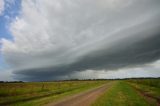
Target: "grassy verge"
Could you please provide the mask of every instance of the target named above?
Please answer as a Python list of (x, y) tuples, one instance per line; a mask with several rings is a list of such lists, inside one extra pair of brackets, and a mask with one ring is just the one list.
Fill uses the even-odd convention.
[(139, 95), (130, 85), (123, 81), (117, 81), (113, 86), (106, 91), (106, 93), (96, 100), (94, 104), (93, 102), (93, 106), (149, 106), (149, 105), (142, 96)]
[(130, 80), (128, 81), (129, 83), (130, 84), (134, 87), (151, 95), (158, 98), (160, 97), (160, 79), (145, 79), (141, 80)]
[(151, 103), (156, 106), (156, 104), (160, 103), (160, 88), (155, 86), (146, 85), (146, 84), (129, 82), (130, 85), (134, 87), (132, 88), (134, 88), (142, 95), (147, 99), (145, 100), (147, 100)]
[[(69, 95), (73, 95), (73, 94), (81, 92), (101, 85), (107, 82), (105, 81), (70, 81), (66, 82), (56, 82), (50, 83), (46, 82), (42, 84), (41, 82), (39, 83), (25, 83), (21, 85), (22, 84), (14, 84), (0, 85), (0, 87), (2, 90), (0, 92), (1, 96), (0, 97), (0, 105), (20, 106), (40, 106), (46, 104), (50, 102), (53, 102), (63, 98)], [(10, 88), (7, 86), (9, 86), (15, 89), (7, 89)], [(11, 93), (9, 93), (9, 90), (10, 90)], [(2, 95), (3, 93), (3, 97)]]
[(160, 88), (160, 78), (156, 79), (136, 79), (128, 80), (128, 82), (136, 83), (139, 84), (148, 86), (153, 87)]

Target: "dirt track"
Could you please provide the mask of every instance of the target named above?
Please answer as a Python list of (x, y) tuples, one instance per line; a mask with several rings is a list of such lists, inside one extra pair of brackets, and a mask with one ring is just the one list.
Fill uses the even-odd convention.
[(77, 94), (64, 100), (58, 102), (58, 103), (49, 104), (46, 106), (89, 106), (100, 96), (105, 92), (107, 88), (111, 86), (111, 83), (108, 83), (100, 87), (93, 89), (90, 90), (79, 94)]

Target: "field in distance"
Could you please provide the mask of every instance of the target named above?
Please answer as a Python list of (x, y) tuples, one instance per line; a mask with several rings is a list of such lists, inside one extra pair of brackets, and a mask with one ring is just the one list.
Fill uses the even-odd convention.
[(45, 106), (43, 105), (52, 106), (71, 106), (69, 105), (76, 106), (90, 106), (88, 105), (95, 106), (148, 106), (159, 106), (160, 104), (160, 80), (159, 78), (157, 79), (137, 79), (115, 80), (85, 80), (79, 81), (81, 80), (73, 81), (68, 81), (46, 82), (31, 82), (9, 83), (0, 83), (0, 106)]

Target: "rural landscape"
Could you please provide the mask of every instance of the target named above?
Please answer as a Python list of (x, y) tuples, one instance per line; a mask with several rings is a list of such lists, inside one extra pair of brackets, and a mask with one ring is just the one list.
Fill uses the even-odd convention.
[(0, 106), (160, 106), (160, 0), (0, 0)]
[(101, 80), (77, 80), (65, 81), (43, 82), (6, 82), (0, 83), (0, 106), (159, 106), (160, 104), (160, 80), (159, 78), (157, 79), (133, 79)]

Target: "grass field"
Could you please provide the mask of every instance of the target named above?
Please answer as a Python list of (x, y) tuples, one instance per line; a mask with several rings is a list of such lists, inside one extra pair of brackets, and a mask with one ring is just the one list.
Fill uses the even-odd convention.
[(123, 81), (117, 81), (112, 88), (111, 88), (102, 96), (92, 105), (95, 106), (148, 106), (147, 103), (143, 97), (139, 96), (139, 94), (137, 94), (135, 90), (125, 82)]
[(60, 82), (40, 82), (22, 83), (1, 83), (0, 86), (0, 106), (3, 105), (23, 106), (34, 106), (47, 104), (47, 103), (52, 101), (52, 102), (62, 98), (68, 95), (70, 95), (87, 90), (88, 89), (96, 87), (105, 83), (107, 82), (105, 81), (64, 81)]
[(42, 106), (51, 102), (55, 102), (62, 99), (85, 91), (105, 84), (109, 82), (112, 83), (110, 87), (98, 98), (94, 101), (92, 105), (95, 106), (156, 106), (160, 105), (160, 79), (134, 79), (130, 80), (104, 80), (84, 81), (71, 81), (51, 82), (37, 82), (17, 83), (0, 83), (0, 106), (30, 106)]
[(160, 79), (134, 79), (130, 80), (125, 80), (119, 81), (117, 80), (115, 84), (108, 90), (107, 89), (106, 93), (96, 100), (94, 104), (93, 102), (93, 106), (159, 106), (160, 104), (160, 89), (159, 85), (160, 83)]
[(147, 99), (149, 103), (156, 103), (157, 105), (157, 101), (158, 102), (160, 106), (160, 79), (144, 79), (142, 80), (130, 80), (128, 81), (131, 86), (139, 92)]

